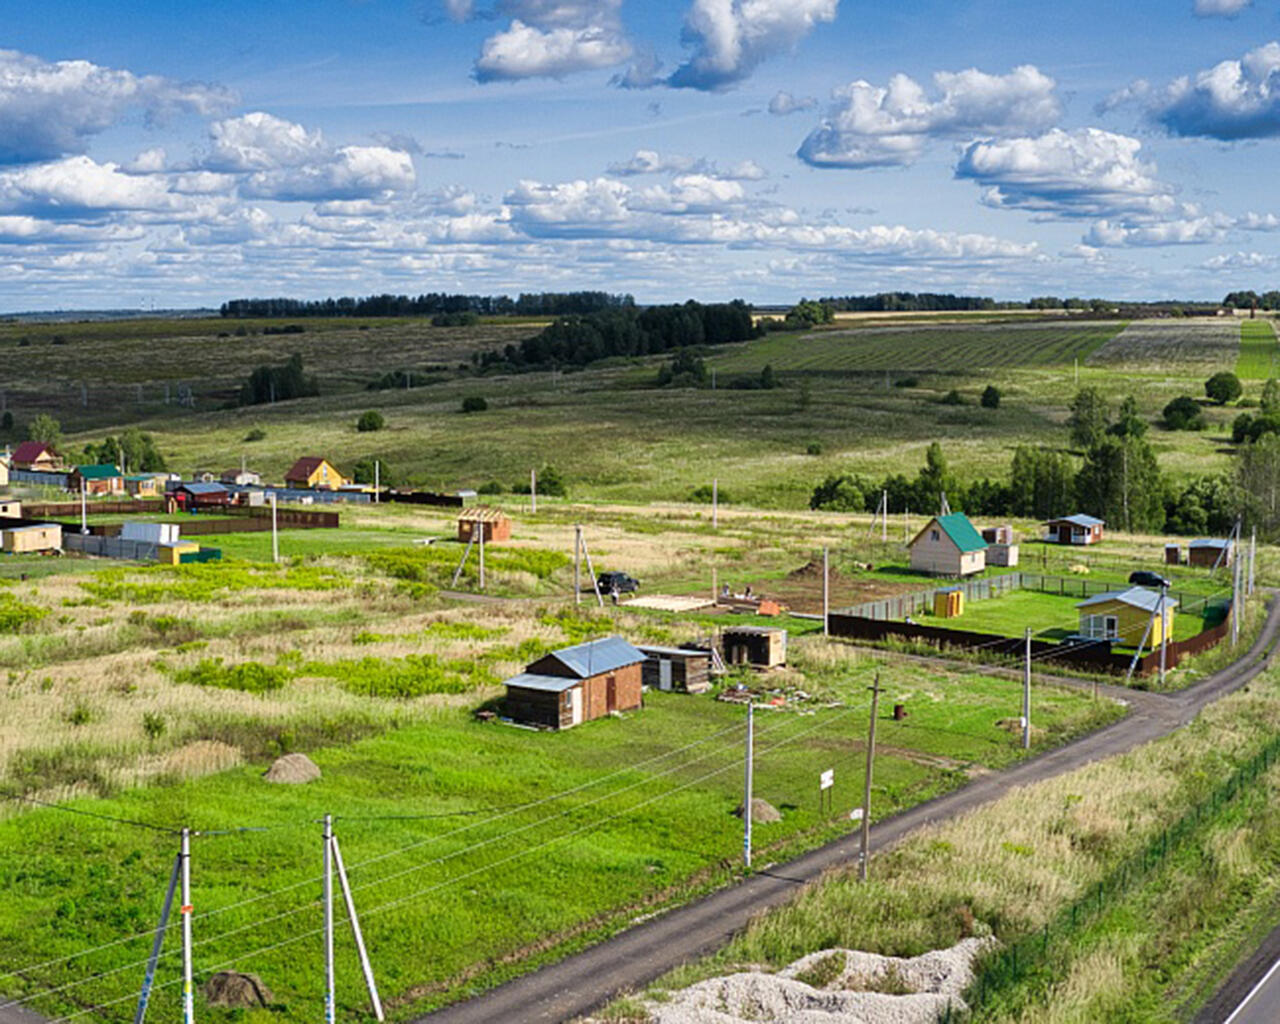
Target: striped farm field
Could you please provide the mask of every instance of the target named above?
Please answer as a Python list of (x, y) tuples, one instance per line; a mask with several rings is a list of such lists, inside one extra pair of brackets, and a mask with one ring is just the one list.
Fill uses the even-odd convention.
[(1268, 320), (1245, 320), (1241, 324), (1240, 349), (1235, 371), (1242, 380), (1265, 380), (1277, 376), (1280, 349), (1272, 322)]
[(777, 372), (831, 372), (963, 370), (1015, 367), (1070, 366), (1074, 359), (1084, 360), (1118, 334), (1126, 324), (1093, 322), (1078, 324), (958, 325), (813, 332), (799, 335), (779, 334), (760, 339), (714, 361), (717, 369), (729, 372), (757, 371), (765, 364), (771, 364)]

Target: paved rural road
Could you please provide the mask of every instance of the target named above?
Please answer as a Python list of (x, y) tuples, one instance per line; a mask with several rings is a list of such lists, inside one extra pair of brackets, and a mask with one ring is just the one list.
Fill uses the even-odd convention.
[(1233, 1024), (1273, 1024), (1280, 1019), (1280, 926), (1269, 933), (1257, 949), (1244, 960), (1194, 1019), (1194, 1024), (1222, 1024), (1228, 1020)]
[[(857, 863), (858, 837), (851, 834), (790, 862), (759, 871), (742, 882), (637, 925), (593, 947), (469, 1000), (418, 1018), (413, 1024), (491, 1024), (495, 1022), (564, 1022), (590, 1013), (623, 991), (638, 989), (672, 968), (722, 946), (760, 911), (787, 902), (804, 886), (830, 869)], [(1250, 650), (1234, 664), (1180, 693), (1169, 695), (1133, 694), (1133, 713), (1114, 724), (999, 773), (980, 777), (962, 788), (919, 805), (872, 826), (871, 852), (884, 850), (920, 827), (959, 815), (999, 798), (1014, 788), (1057, 776), (1094, 760), (1113, 756), (1168, 734), (1191, 721), (1207, 704), (1247, 684), (1270, 662), (1280, 623), (1280, 602), (1273, 595), (1264, 627)]]

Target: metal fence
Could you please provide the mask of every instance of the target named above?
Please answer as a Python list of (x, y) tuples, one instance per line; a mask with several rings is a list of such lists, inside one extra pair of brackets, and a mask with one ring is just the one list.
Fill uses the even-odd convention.
[(85, 535), (75, 532), (63, 531), (63, 546), (65, 550), (81, 552), (85, 554), (116, 559), (155, 562), (158, 557), (158, 544), (124, 539), (115, 536)]

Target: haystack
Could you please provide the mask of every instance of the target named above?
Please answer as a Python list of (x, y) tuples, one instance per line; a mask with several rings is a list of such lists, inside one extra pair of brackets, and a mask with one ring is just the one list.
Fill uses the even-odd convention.
[(236, 1008), (262, 1008), (274, 1003), (274, 996), (257, 975), (230, 971), (214, 973), (204, 985), (204, 993), (209, 1005)]
[(278, 758), (263, 775), (265, 781), (273, 783), (299, 784), (318, 780), (321, 776), (321, 772), (317, 765), (306, 755), (299, 753), (291, 753)]
[[(767, 801), (760, 798), (753, 798), (751, 806), (752, 810), (752, 822), (761, 824), (774, 823), (782, 820), (781, 813)], [(733, 813), (740, 818), (743, 816), (743, 805), (739, 804)]]

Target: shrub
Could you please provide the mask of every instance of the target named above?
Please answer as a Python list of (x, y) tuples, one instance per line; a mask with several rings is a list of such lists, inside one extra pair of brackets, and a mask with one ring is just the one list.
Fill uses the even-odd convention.
[(267, 435), (265, 430), (259, 427), (255, 427), (246, 434), (243, 439), (246, 442), (255, 442), (265, 439)]
[(567, 497), (568, 493), (567, 485), (560, 473), (553, 465), (547, 464), (538, 472), (537, 479), (538, 492), (544, 495), (562, 497)]
[(1205, 391), (1207, 396), (1217, 404), (1221, 405), (1236, 400), (1241, 396), (1243, 389), (1240, 381), (1236, 375), (1228, 371), (1222, 371), (1212, 375), (1205, 383)]
[(816, 456), (821, 454), (823, 450), (822, 445), (817, 442), (812, 442), (806, 446), (806, 453), (812, 456)]
[(726, 491), (722, 489), (714, 489), (711, 485), (703, 484), (691, 491), (689, 497), (690, 502), (705, 504), (711, 504), (714, 498), (718, 503), (725, 504), (731, 503)]
[(862, 511), (865, 507), (865, 500), (866, 485), (856, 477), (832, 474), (828, 476), (812, 493), (809, 504), (811, 509), (822, 509), (838, 511)]
[(154, 741), (164, 735), (167, 727), (163, 715), (156, 712), (148, 711), (142, 715), (142, 729), (147, 738)]
[(9, 593), (2, 593), (0, 597), (0, 633), (17, 633), (25, 626), (46, 617), (49, 613), (48, 609), (22, 602)]
[(1002, 395), (999, 389), (992, 385), (988, 385), (984, 390), (981, 396), (980, 403), (982, 407), (990, 409), (995, 409), (999, 406)]
[(477, 494), (482, 495), (494, 495), (504, 493), (505, 489), (504, 485), (500, 482), (495, 480), (490, 480), (480, 485), (477, 489)]
[(911, 376), (907, 376), (894, 381), (894, 386), (900, 388), (913, 388), (918, 387), (919, 383), (918, 378)]
[(486, 398), (476, 395), (470, 395), (463, 398), (461, 404), (461, 409), (462, 413), (482, 412), (488, 409)]
[(1163, 411), (1163, 416), (1166, 426), (1173, 430), (1201, 430), (1205, 425), (1202, 411), (1198, 403), (1189, 396), (1180, 396), (1167, 404)]
[(385, 420), (381, 413), (375, 410), (368, 410), (361, 414), (357, 421), (356, 426), (357, 431), (362, 432), (371, 432), (378, 431), (384, 428), (385, 424)]
[(952, 389), (945, 394), (940, 400), (941, 404), (955, 406), (963, 405), (965, 402), (958, 390)]
[(173, 675), (176, 682), (261, 694), (282, 688), (290, 676), (289, 669), (279, 666), (268, 666), (255, 662), (249, 662), (226, 666), (221, 658), (205, 658), (193, 667), (180, 670)]

